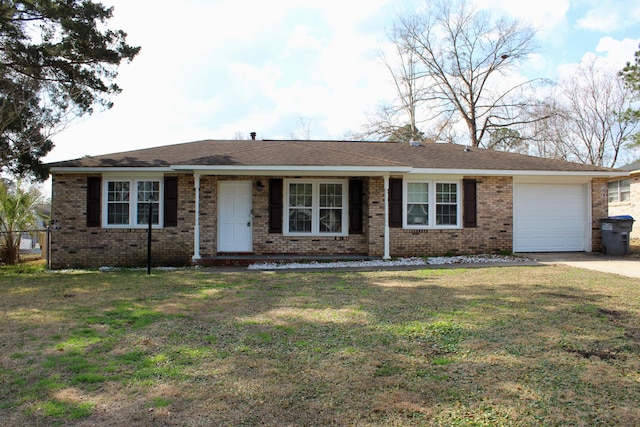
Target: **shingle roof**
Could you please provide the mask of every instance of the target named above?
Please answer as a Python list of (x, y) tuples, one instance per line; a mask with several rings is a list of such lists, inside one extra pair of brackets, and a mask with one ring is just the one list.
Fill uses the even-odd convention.
[(620, 167), (620, 169), (632, 172), (632, 171), (636, 171), (640, 170), (640, 161), (636, 161), (636, 162)]
[(334, 167), (338, 168), (361, 167), (436, 169), (527, 171), (589, 172), (606, 172), (612, 169), (484, 149), (466, 147), (454, 144), (425, 143), (415, 146), (406, 143), (382, 142), (258, 140), (205, 140), (97, 156), (92, 156), (48, 164), (53, 168), (90, 168), (117, 168), (176, 167), (246, 167)]

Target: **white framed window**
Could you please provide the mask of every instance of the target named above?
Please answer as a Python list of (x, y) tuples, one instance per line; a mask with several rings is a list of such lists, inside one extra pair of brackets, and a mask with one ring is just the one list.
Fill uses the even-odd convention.
[(348, 233), (347, 212), (348, 201), (347, 197), (348, 185), (347, 180), (285, 180), (285, 196), (284, 235), (327, 235), (342, 236)]
[(407, 225), (421, 225), (425, 226), (429, 224), (429, 182), (407, 182), (407, 195), (405, 199), (407, 200), (405, 220)]
[(435, 215), (435, 222), (436, 226), (458, 226), (459, 222), (458, 217), (460, 210), (458, 207), (458, 202), (460, 198), (458, 196), (458, 188), (460, 187), (458, 183), (435, 183), (435, 198), (436, 196), (435, 205), (436, 212)]
[(630, 202), (630, 187), (631, 179), (625, 179), (623, 180), (609, 182), (609, 203), (624, 202)]
[(149, 223), (149, 203), (151, 203), (153, 212), (151, 222), (153, 226), (158, 227), (162, 224), (163, 211), (162, 213), (163, 180), (159, 178), (149, 177), (131, 179), (114, 177), (103, 179), (103, 226), (107, 228), (126, 228), (147, 227)]
[(404, 193), (403, 216), (403, 226), (407, 228), (425, 229), (430, 228), (461, 228), (461, 182), (457, 181), (404, 181), (403, 189)]

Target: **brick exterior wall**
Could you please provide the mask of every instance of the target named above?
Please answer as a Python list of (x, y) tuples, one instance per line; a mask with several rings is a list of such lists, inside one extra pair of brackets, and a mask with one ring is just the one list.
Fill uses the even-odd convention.
[(367, 209), (364, 215), (366, 223), (365, 232), (368, 237), (368, 253), (370, 256), (381, 257), (384, 255), (384, 215), (385, 211), (384, 200), (384, 179), (373, 177), (368, 179), (366, 198)]
[[(306, 237), (294, 236), (288, 236), (283, 234), (269, 233), (268, 220), (268, 214), (269, 178), (253, 178), (253, 209), (254, 213), (253, 230), (253, 239), (254, 253), (261, 254), (347, 255), (357, 254), (367, 255), (368, 248), (366, 231), (368, 227), (367, 221), (365, 221), (363, 234), (353, 234), (346, 236), (329, 236), (325, 237), (321, 236)], [(263, 183), (264, 188), (260, 193), (256, 189), (256, 183), (259, 179)], [(365, 180), (364, 190), (365, 196), (363, 202), (366, 206), (368, 200), (366, 180)], [(325, 177), (309, 177), (309, 179), (328, 179)], [(366, 218), (366, 209), (364, 214)]]
[(608, 216), (608, 179), (593, 179), (591, 185), (592, 213), (592, 252), (601, 252), (603, 248), (602, 241), (601, 224), (599, 220)]
[[(269, 220), (268, 216), (269, 178), (244, 176), (233, 177), (215, 176), (202, 176), (200, 183), (200, 254), (202, 258), (215, 256), (218, 252), (217, 230), (218, 224), (218, 206), (216, 202), (219, 183), (223, 181), (250, 181), (252, 185), (252, 199), (253, 219), (252, 223), (253, 245), (253, 253), (262, 255), (277, 254), (341, 255), (348, 254), (367, 254), (367, 239), (366, 234), (337, 237), (328, 237), (316, 236), (308, 238), (297, 236), (286, 236), (282, 234), (269, 233)], [(264, 185), (262, 191), (257, 190), (258, 180)], [(192, 186), (188, 194), (195, 194)]]
[(627, 202), (620, 202), (610, 203), (608, 207), (609, 209), (608, 215), (612, 216), (621, 215), (631, 215), (635, 220), (633, 228), (630, 235), (632, 239), (640, 239), (640, 176), (632, 176), (630, 179), (630, 200)]
[(513, 220), (512, 216), (513, 208), (513, 186), (511, 177), (476, 177), (470, 176), (465, 178), (477, 180), (477, 227), (448, 230), (409, 230), (392, 227), (390, 235), (390, 248), (391, 256), (429, 256), (447, 254), (470, 254), (493, 253), (512, 250), (513, 237), (512, 228)]
[[(87, 178), (93, 175), (79, 174), (54, 174), (52, 178), (52, 218), (51, 267), (56, 269), (76, 267), (125, 266), (144, 266), (147, 261), (147, 228), (110, 229), (99, 227), (87, 227)], [(152, 261), (154, 265), (184, 265), (190, 262), (193, 251), (194, 200), (185, 196), (193, 193), (193, 176), (178, 175), (179, 204), (178, 226), (152, 230)]]
[[(200, 253), (201, 257), (210, 257), (216, 255), (217, 251), (217, 227), (218, 223), (217, 208), (218, 177), (214, 176), (200, 176)], [(193, 200), (195, 196), (195, 192), (192, 179), (192, 184), (185, 194)], [(191, 254), (193, 254), (193, 239), (190, 246)], [(193, 230), (193, 221), (190, 225)]]
[[(203, 259), (217, 255), (218, 187), (221, 180), (243, 180), (252, 182), (253, 234), (253, 253), (257, 255), (266, 254), (295, 254), (318, 255), (360, 254), (380, 257), (384, 255), (384, 181), (382, 177), (363, 178), (363, 234), (340, 237), (303, 237), (269, 233), (268, 220), (269, 177), (231, 177), (202, 175), (200, 181), (200, 254)], [(53, 268), (114, 266), (140, 266), (146, 264), (147, 228), (112, 229), (86, 226), (87, 182), (88, 174), (54, 174), (52, 181), (52, 218), (54, 227), (51, 247)], [(513, 236), (513, 180), (509, 177), (468, 177), (477, 181), (477, 227), (448, 230), (405, 230), (401, 228), (390, 228), (390, 253), (392, 257), (407, 256), (492, 253), (512, 250)], [(153, 229), (152, 260), (155, 265), (190, 265), (194, 247), (195, 202), (194, 179), (192, 175), (174, 174), (166, 176), (178, 176), (178, 226)], [(593, 250), (601, 248), (599, 219), (607, 215), (607, 179), (599, 179), (592, 182)], [(264, 190), (258, 192), (257, 181), (261, 181)]]

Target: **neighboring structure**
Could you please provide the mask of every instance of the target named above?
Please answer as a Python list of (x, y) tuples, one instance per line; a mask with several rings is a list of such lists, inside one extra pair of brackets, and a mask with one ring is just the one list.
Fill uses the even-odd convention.
[(46, 230), (50, 216), (50, 207), (49, 203), (43, 203), (36, 208), (36, 217), (37, 223), (33, 230), (25, 231), (22, 234), (19, 248), (21, 253), (40, 253), (46, 244), (47, 231)]
[(149, 202), (153, 204), (153, 259), (155, 264), (174, 265), (209, 262), (225, 254), (282, 255), (359, 255), (385, 258), (389, 257), (500, 252), (597, 251), (601, 246), (599, 219), (607, 216), (607, 184), (609, 179), (628, 175), (616, 170), (450, 144), (326, 141), (241, 140), (208, 140), (52, 163), (52, 233), (51, 260), (53, 268), (76, 266), (124, 266), (145, 264)]
[(620, 168), (622, 170), (628, 171), (629, 176), (625, 177), (617, 177), (609, 182), (609, 216), (624, 215), (629, 215), (633, 217), (635, 221), (630, 237), (633, 239), (640, 239), (640, 161)]

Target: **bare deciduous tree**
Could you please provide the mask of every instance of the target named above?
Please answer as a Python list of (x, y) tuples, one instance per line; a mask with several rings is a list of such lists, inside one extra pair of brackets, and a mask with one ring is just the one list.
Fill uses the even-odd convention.
[(414, 52), (403, 44), (401, 40), (394, 39), (395, 35), (390, 34), (394, 51), (391, 59), (381, 50), (380, 58), (390, 74), (397, 98), (397, 103), (379, 105), (377, 113), (371, 116), (365, 127), (366, 137), (372, 137), (376, 139), (396, 139), (402, 134), (402, 139), (415, 140), (422, 140), (426, 137), (418, 128), (417, 109), (426, 96), (423, 80), (419, 78), (420, 74), (418, 60)]
[(520, 132), (514, 129), (505, 127), (496, 129), (490, 133), (490, 140), (486, 147), (498, 151), (503, 151), (516, 152), (522, 154), (528, 154), (528, 144), (525, 138), (521, 134)]
[(297, 128), (289, 133), (289, 138), (293, 140), (311, 140), (311, 125), (313, 121), (313, 117), (303, 116), (298, 116), (298, 124)]
[(570, 156), (566, 142), (566, 134), (563, 129), (563, 114), (555, 96), (549, 96), (548, 102), (538, 106), (530, 113), (537, 117), (547, 117), (542, 121), (535, 121), (525, 128), (525, 139), (527, 140), (529, 148), (529, 154), (540, 157), (556, 159), (568, 161)]
[(616, 70), (605, 64), (601, 58), (591, 57), (583, 61), (570, 76), (561, 80), (552, 94), (547, 107), (551, 110), (553, 117), (545, 121), (544, 126), (534, 130), (533, 139), (537, 140), (537, 155), (559, 158), (599, 166), (614, 167), (626, 143), (632, 141), (632, 136), (639, 128), (638, 118), (624, 114), (632, 108), (633, 93)]
[(439, 0), (428, 3), (424, 12), (417, 12), (400, 16), (391, 33), (390, 40), (395, 46), (398, 66), (394, 68), (388, 65), (394, 80), (398, 101), (397, 108), (407, 114), (404, 123), (439, 123), (438, 129), (423, 129), (426, 135), (440, 142), (443, 134), (451, 134), (450, 129), (457, 123), (463, 123), (468, 131), (466, 141), (456, 140), (474, 146), (482, 146), (489, 133), (501, 128), (513, 128), (540, 118), (525, 113), (535, 103), (526, 93), (526, 89), (543, 80), (526, 80), (505, 85), (507, 72), (514, 68), (534, 51), (534, 29), (518, 21), (505, 19), (493, 20), (488, 12), (476, 9), (464, 0)]

